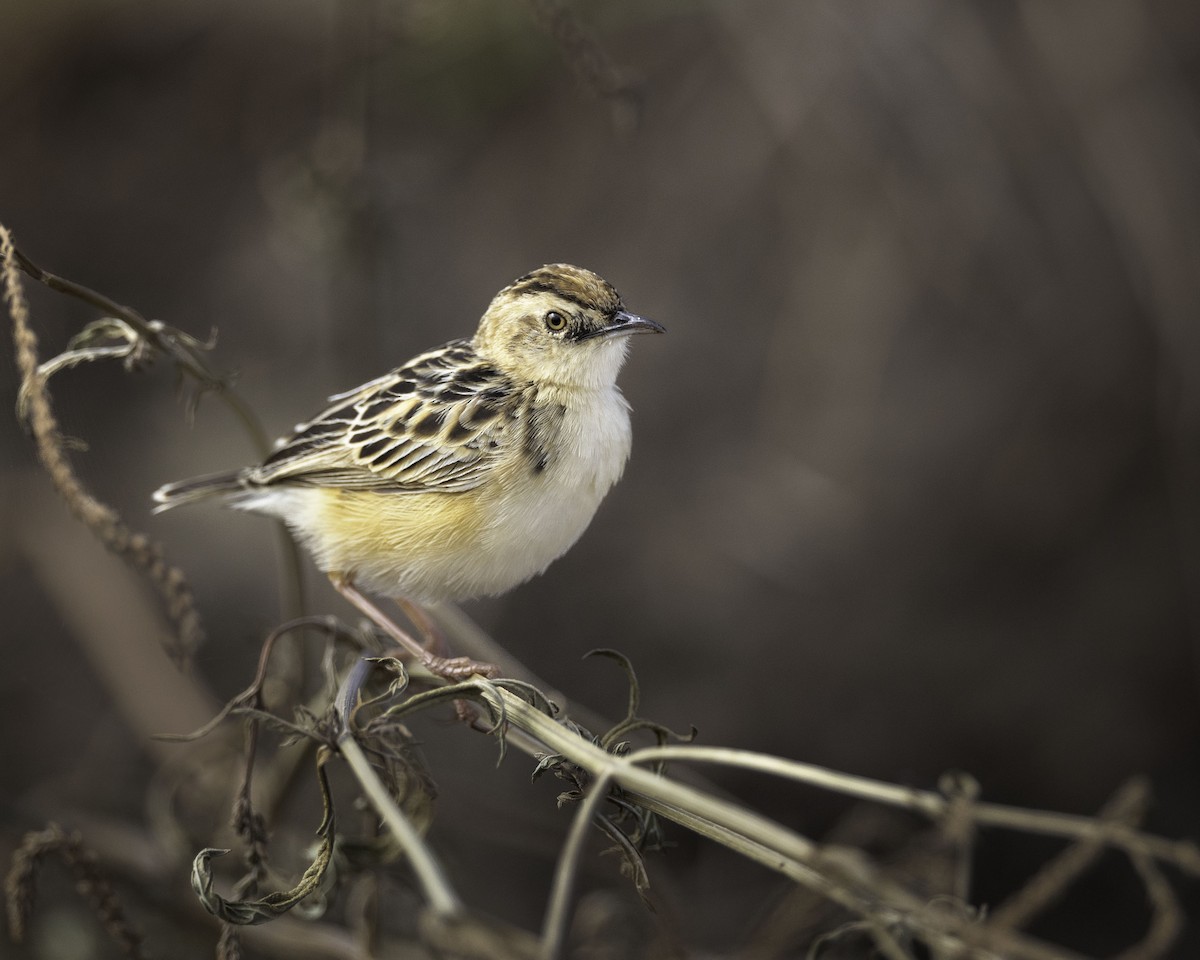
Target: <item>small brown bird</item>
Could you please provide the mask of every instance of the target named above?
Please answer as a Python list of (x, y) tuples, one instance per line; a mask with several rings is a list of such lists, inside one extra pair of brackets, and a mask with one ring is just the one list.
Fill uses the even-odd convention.
[(632, 333), (665, 332), (659, 324), (627, 312), (614, 288), (591, 271), (564, 264), (542, 266), (502, 289), (487, 308), (472, 339), (453, 340), (358, 388), (330, 398), (330, 407), (282, 439), (265, 462), (239, 470), (165, 485), (154, 494), (159, 511), (214, 496), (236, 508), (275, 516), (285, 521), (341, 593), (440, 674), (459, 677), (483, 666), (468, 660), (435, 657), (401, 631), (357, 588), (394, 598), (421, 627), (429, 621), (412, 605), (502, 593), (541, 572), (579, 539), (608, 490), (619, 479), (631, 450), (629, 407), (615, 384)]

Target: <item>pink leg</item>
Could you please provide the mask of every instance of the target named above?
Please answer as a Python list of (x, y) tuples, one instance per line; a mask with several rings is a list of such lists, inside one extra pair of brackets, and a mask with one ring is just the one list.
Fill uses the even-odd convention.
[[(351, 580), (341, 575), (330, 575), (330, 580), (341, 595), (387, 634), (432, 673), (450, 680), (463, 680), (475, 674), (490, 677), (497, 675), (498, 671), (494, 665), (478, 662), (466, 657), (447, 658), (435, 655), (401, 628), (353, 585)], [(421, 610), (421, 619), (428, 623), (430, 619)], [(409, 601), (405, 601), (406, 612)]]

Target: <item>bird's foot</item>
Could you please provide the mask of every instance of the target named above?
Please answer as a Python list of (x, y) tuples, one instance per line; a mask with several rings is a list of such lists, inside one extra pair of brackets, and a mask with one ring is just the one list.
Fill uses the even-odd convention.
[[(434, 653), (403, 630), (355, 587), (350, 578), (332, 574), (330, 579), (337, 590), (361, 612), (382, 629), (405, 651), (435, 675), (454, 682), (460, 682), (474, 675), (491, 678), (499, 675), (499, 670), (495, 665), (473, 660), (468, 657), (443, 657)], [(426, 636), (428, 640), (437, 641), (436, 626), (424, 611), (409, 601), (404, 601), (403, 608), (407, 612), (416, 611), (416, 617), (410, 614), (420, 629), (434, 631)]]
[(455, 682), (463, 681), (477, 674), (489, 679), (499, 676), (499, 669), (496, 665), (474, 660), (468, 657), (456, 657), (446, 658), (427, 653), (419, 659), (431, 673)]

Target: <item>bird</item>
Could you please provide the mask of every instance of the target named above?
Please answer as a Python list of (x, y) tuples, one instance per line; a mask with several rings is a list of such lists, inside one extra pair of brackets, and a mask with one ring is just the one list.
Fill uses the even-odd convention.
[(166, 484), (153, 493), (157, 513), (205, 499), (282, 520), (341, 594), (437, 674), (456, 679), (492, 669), (467, 658), (437, 656), (398, 627), (366, 594), (393, 598), (428, 638), (433, 624), (422, 609), (429, 604), (502, 594), (542, 572), (578, 540), (624, 469), (632, 448), (629, 406), (616, 384), (633, 334), (666, 332), (661, 324), (627, 311), (615, 287), (588, 269), (561, 263), (542, 266), (508, 284), (491, 299), (472, 338), (451, 340), (354, 389), (328, 398), (327, 408), (280, 439), (266, 459), (248, 467)]

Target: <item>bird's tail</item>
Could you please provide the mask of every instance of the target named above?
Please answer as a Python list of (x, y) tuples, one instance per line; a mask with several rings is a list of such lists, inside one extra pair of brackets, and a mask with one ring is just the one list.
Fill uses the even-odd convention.
[(216, 497), (225, 498), (246, 490), (240, 471), (236, 471), (204, 476), (166, 484), (154, 492), (152, 496), (157, 505), (153, 512), (160, 513), (178, 506)]

